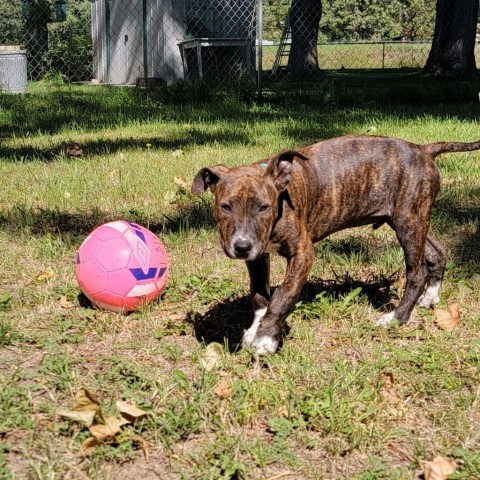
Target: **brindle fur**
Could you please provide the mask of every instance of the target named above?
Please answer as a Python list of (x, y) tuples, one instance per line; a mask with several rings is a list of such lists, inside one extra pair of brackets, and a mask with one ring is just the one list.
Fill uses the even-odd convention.
[[(223, 250), (231, 257), (245, 259), (249, 273), (252, 301), (258, 325), (252, 326), (244, 337), (244, 344), (253, 347), (258, 354), (273, 353), (278, 346), (286, 317), (293, 309), (313, 263), (315, 243), (333, 233), (346, 228), (370, 224), (376, 228), (385, 223), (394, 230), (405, 255), (406, 273), (405, 292), (394, 312), (383, 316), (378, 324), (386, 325), (395, 317), (401, 324), (406, 323), (417, 301), (425, 307), (439, 301), (438, 292), (443, 278), (446, 260), (446, 250), (428, 233), (431, 210), (440, 188), (440, 175), (434, 158), (441, 153), (478, 150), (480, 143), (437, 143), (421, 146), (400, 139), (375, 136), (346, 136), (323, 141), (307, 147), (283, 152), (272, 157), (266, 162), (232, 168), (217, 166), (201, 169), (193, 180), (192, 193), (199, 194), (210, 188), (215, 197), (214, 215), (217, 221)], [(269, 274), (270, 255), (274, 251), (287, 259), (287, 268), (284, 281), (271, 296)]]

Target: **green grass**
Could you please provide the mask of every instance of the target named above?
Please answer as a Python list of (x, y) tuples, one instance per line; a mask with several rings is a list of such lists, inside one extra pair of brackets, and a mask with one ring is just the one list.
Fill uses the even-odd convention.
[[(414, 68), (419, 69), (423, 67), (427, 61), (431, 45), (430, 43), (391, 43), (373, 42), (371, 43), (338, 43), (318, 44), (317, 51), (320, 68), (325, 70), (350, 69), (410, 69)], [(264, 46), (262, 50), (263, 58), (263, 68), (268, 71), (273, 67), (279, 46)], [(280, 65), (287, 65), (288, 55), (282, 59)], [(477, 58), (480, 48), (477, 44), (476, 51)]]
[[(315, 267), (290, 319), (284, 345), (278, 353), (259, 362), (235, 347), (251, 314), (246, 270), (242, 262), (231, 261), (222, 253), (210, 211), (211, 197), (194, 198), (174, 180), (181, 176), (189, 184), (199, 168), (217, 163), (239, 165), (265, 158), (277, 151), (348, 133), (373, 133), (400, 137), (419, 143), (447, 140), (474, 141), (479, 134), (478, 80), (451, 83), (406, 76), (349, 77), (339, 70), (308, 83), (268, 85), (263, 102), (254, 101), (251, 91), (238, 84), (229, 92), (197, 86), (176, 86), (156, 90), (40, 84), (30, 84), (28, 95), (0, 97), (0, 250), (0, 478), (42, 478), (305, 479), (407, 480), (421, 473), (424, 463), (441, 454), (459, 463), (452, 479), (480, 478), (480, 362), (479, 231), (480, 155), (476, 152), (445, 156), (438, 159), (444, 184), (433, 214), (431, 230), (448, 247), (449, 255), (441, 308), (456, 300), (462, 309), (459, 327), (451, 334), (437, 328), (431, 311), (418, 308), (408, 326), (381, 330), (373, 327), (383, 305), (396, 301), (403, 289), (403, 257), (391, 230), (363, 228), (339, 233), (317, 245)], [(95, 310), (81, 297), (74, 270), (76, 251), (88, 232), (104, 221), (123, 217), (144, 224), (160, 236), (172, 260), (169, 282), (160, 300), (128, 316)], [(79, 456), (89, 430), (58, 415), (58, 411), (71, 406), (76, 392), (83, 386), (98, 395), (106, 415), (117, 415), (116, 400), (127, 400), (149, 413), (140, 421), (124, 426), (121, 433), (86, 456)], [(218, 341), (224, 350), (215, 369), (207, 372), (201, 365), (207, 342)], [(85, 150), (82, 158), (67, 159), (56, 149), (62, 141), (77, 141)], [(273, 259), (272, 284), (280, 284), (285, 267), (281, 258)], [(222, 397), (216, 389), (223, 381), (229, 392)]]

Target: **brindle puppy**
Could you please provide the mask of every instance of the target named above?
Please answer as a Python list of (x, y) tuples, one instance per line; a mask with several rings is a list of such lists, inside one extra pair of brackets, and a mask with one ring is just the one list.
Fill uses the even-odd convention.
[[(395, 318), (402, 324), (407, 321), (415, 305), (429, 307), (438, 302), (446, 261), (446, 250), (428, 233), (431, 210), (440, 188), (440, 175), (434, 158), (441, 153), (480, 150), (480, 141), (473, 143), (438, 143), (418, 145), (400, 139), (374, 136), (347, 136), (323, 141), (301, 149), (284, 151), (264, 162), (232, 168), (220, 165), (201, 169), (193, 180), (192, 193), (199, 194), (209, 188), (215, 195), (214, 215), (217, 221), (222, 246), (228, 257), (245, 260), (250, 276), (250, 284), (254, 313), (253, 325), (244, 333), (243, 345), (252, 347), (258, 354), (274, 353), (278, 346), (286, 318), (293, 309), (313, 263), (315, 243), (335, 232), (347, 228), (370, 224), (376, 228), (385, 223), (394, 230), (405, 255), (406, 271), (405, 292), (396, 309), (380, 318), (376, 325), (386, 326)], [(287, 269), (284, 281), (271, 296), (269, 276), (269, 253), (277, 253), (287, 259)]]

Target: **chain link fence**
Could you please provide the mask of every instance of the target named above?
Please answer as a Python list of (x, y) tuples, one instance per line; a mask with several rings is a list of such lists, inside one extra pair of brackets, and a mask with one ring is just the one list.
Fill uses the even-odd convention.
[(253, 76), (255, 69), (256, 5), (254, 0), (24, 0), (18, 1), (0, 0), (0, 52), (20, 52), (26, 54), (28, 80), (35, 81), (54, 78), (72, 82), (93, 81), (98, 83), (156, 85), (183, 79), (201, 79), (219, 81), (232, 75)]
[[(332, 70), (423, 68), (429, 59), (435, 27), (446, 35), (458, 12), (445, 10), (444, 24), (435, 26), (435, 0), (379, 0), (368, 2), (351, 0), (264, 0), (221, 0), (0, 0), (0, 89), (16, 92), (14, 83), (23, 84), (19, 76), (25, 69), (29, 82), (56, 79), (60, 81), (152, 86), (182, 80), (200, 79), (218, 82), (233, 76), (259, 80), (258, 70), (270, 74), (271, 78), (282, 78), (286, 72), (305, 71), (308, 67)], [(464, 12), (467, 17), (479, 12)], [(476, 55), (480, 54), (477, 42)]]
[[(460, 64), (465, 53), (479, 55), (479, 21), (478, 0), (467, 0), (463, 2), (438, 2), (434, 0), (373, 0), (369, 1), (349, 0), (264, 0), (263, 44), (269, 44), (263, 48), (263, 67), (275, 77), (284, 73), (296, 75), (321, 70), (421, 69), (432, 63)], [(464, 51), (469, 48), (467, 38), (474, 40), (471, 44), (472, 52)], [(470, 71), (476, 70), (474, 64)], [(437, 73), (434, 67), (431, 73)]]

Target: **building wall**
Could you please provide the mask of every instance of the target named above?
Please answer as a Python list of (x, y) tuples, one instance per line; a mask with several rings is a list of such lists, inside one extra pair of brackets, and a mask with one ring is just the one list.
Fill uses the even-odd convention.
[[(184, 0), (147, 0), (145, 20), (142, 0), (93, 0), (91, 4), (92, 22), (92, 33), (94, 56), (94, 75), (101, 83), (123, 84), (134, 84), (140, 76), (157, 77), (169, 82), (183, 77), (183, 67), (178, 42), (185, 38), (185, 26), (184, 21), (185, 9)], [(146, 53), (144, 49), (144, 32), (146, 37)], [(145, 53), (147, 61), (146, 73), (144, 67)]]
[(183, 67), (178, 42), (184, 40), (186, 34), (184, 18), (185, 18), (185, 0), (151, 0), (148, 2), (147, 15), (147, 36), (148, 66), (148, 76), (151, 77), (161, 78), (168, 82), (183, 78)]
[[(144, 13), (143, 0), (92, 0), (91, 5), (95, 76), (101, 83), (124, 84), (133, 84), (141, 77), (156, 77), (168, 82), (185, 77), (178, 43), (186, 38), (199, 37), (230, 38), (253, 38), (252, 30), (255, 0), (146, 0), (146, 9)], [(146, 38), (146, 50), (144, 44)]]

